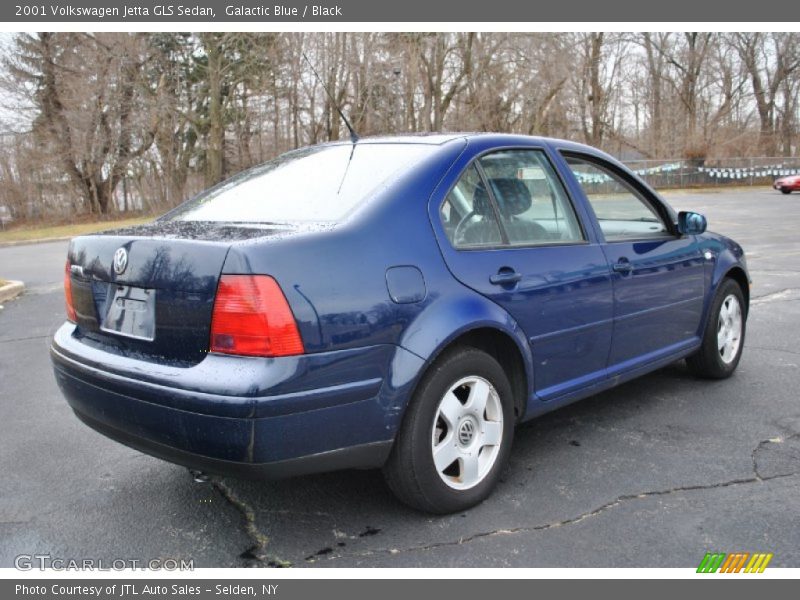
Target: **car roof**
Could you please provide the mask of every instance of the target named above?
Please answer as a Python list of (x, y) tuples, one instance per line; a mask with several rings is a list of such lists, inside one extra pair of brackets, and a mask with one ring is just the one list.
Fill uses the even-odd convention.
[[(548, 145), (552, 144), (564, 149), (602, 154), (599, 150), (590, 146), (563, 139), (505, 133), (481, 132), (454, 132), (450, 133), (434, 132), (426, 133), (419, 133), (367, 136), (358, 139), (358, 144), (413, 144), (442, 145), (455, 140), (480, 140), (501, 145), (529, 144), (534, 145)], [(338, 145), (351, 144), (350, 140), (343, 139), (331, 142), (322, 145)]]
[[(426, 133), (415, 133), (374, 136), (367, 136), (358, 139), (357, 144), (369, 145), (392, 144), (421, 144), (442, 147), (447, 144), (460, 140), (467, 145), (474, 142), (477, 152), (514, 147), (545, 146), (556, 150), (592, 156), (608, 161), (619, 166), (623, 166), (616, 158), (597, 148), (584, 144), (564, 139), (506, 133), (480, 132), (458, 132), (446, 133), (436, 132)], [(345, 139), (319, 144), (319, 146), (336, 146), (353, 144), (350, 140)]]

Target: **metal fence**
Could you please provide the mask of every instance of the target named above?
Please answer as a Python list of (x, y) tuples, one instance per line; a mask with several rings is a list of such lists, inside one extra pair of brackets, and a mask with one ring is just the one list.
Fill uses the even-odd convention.
[(697, 160), (675, 159), (624, 161), (626, 165), (634, 171), (654, 188), (673, 188), (736, 185), (771, 185), (776, 178), (787, 175), (800, 174), (800, 157), (755, 157), (753, 158), (740, 158)]

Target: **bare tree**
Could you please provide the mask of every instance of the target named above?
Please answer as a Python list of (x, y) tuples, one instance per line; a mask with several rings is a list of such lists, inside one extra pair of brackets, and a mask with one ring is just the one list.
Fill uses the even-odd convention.
[(577, 57), (578, 65), (575, 71), (575, 79), (574, 83), (579, 111), (581, 128), (586, 143), (597, 146), (602, 145), (608, 133), (614, 130), (614, 112), (619, 108), (618, 103), (619, 98), (617, 84), (627, 52), (627, 42), (623, 35), (594, 32), (576, 35), (575, 44), (579, 51)]
[(725, 33), (691, 32), (638, 33), (375, 33), (59, 33), (16, 36), (6, 53), (0, 80), (9, 114), (23, 115), (0, 131), (0, 203), (26, 215), (162, 209), (242, 169), (295, 147), (343, 138), (347, 133), (337, 109), (344, 110), (361, 135), (407, 132), (482, 130), (564, 137), (586, 142), (623, 157), (706, 159), (759, 154), (797, 155), (800, 94), (800, 35), (796, 33)]
[[(754, 99), (760, 122), (760, 144), (762, 151), (768, 155), (775, 154), (779, 137), (778, 124), (780, 108), (777, 104), (781, 98), (791, 106), (791, 87), (790, 78), (795, 78), (800, 66), (800, 49), (797, 34), (791, 33), (758, 33), (738, 33), (734, 35), (734, 42), (751, 81)], [(792, 119), (787, 112), (784, 124)]]
[(37, 35), (22, 34), (18, 39), (19, 54), (6, 63), (8, 70), (32, 93), (32, 101), (40, 111), (34, 123), (34, 132), (38, 139), (53, 150), (54, 156), (81, 196), (90, 212), (105, 213), (109, 211), (114, 190), (125, 175), (129, 163), (144, 154), (153, 142), (158, 125), (157, 114), (147, 110), (152, 98), (158, 94), (158, 87), (141, 75), (150, 59), (144, 37), (138, 34), (60, 34), (42, 33)]

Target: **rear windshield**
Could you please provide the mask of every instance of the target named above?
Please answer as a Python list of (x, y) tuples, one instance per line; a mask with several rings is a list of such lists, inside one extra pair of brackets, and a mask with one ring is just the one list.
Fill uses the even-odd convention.
[(380, 187), (434, 151), (433, 146), (421, 144), (373, 144), (369, 143), (310, 147), (284, 154), (271, 161), (242, 173), (202, 193), (179, 208), (168, 217), (173, 220), (256, 223), (337, 222)]

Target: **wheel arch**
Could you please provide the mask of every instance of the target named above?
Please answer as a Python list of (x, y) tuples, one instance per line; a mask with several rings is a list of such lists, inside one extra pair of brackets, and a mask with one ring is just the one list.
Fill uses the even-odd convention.
[(749, 279), (743, 268), (737, 265), (730, 268), (722, 275), (717, 283), (717, 287), (724, 279), (728, 278), (733, 279), (740, 287), (744, 296), (745, 310), (745, 314), (749, 313), (750, 297), (750, 290)]
[(523, 356), (516, 342), (509, 334), (494, 327), (484, 326), (465, 331), (437, 353), (437, 357), (443, 353), (453, 348), (465, 346), (471, 347), (485, 352), (496, 359), (508, 376), (514, 396), (514, 410), (516, 422), (520, 422), (525, 414), (528, 398), (528, 377)]
[[(412, 335), (400, 342), (402, 346), (424, 359), (425, 363), (407, 397), (412, 398), (422, 378), (443, 354), (455, 347), (466, 346), (477, 348), (494, 357), (506, 371), (514, 394), (514, 409), (517, 422), (523, 419), (533, 387), (531, 351), (524, 333), (514, 320), (497, 305), (484, 300), (478, 304), (468, 301), (461, 312), (455, 306), (443, 307), (443, 312), (435, 311), (445, 319), (434, 318), (434, 313), (412, 330), (418, 333), (424, 331), (426, 335)], [(451, 321), (458, 318), (458, 326)], [(443, 328), (448, 328), (448, 333), (444, 334)]]
[(701, 340), (705, 333), (714, 299), (720, 286), (725, 279), (731, 279), (737, 283), (742, 291), (744, 303), (745, 320), (749, 314), (750, 294), (750, 279), (744, 266), (735, 257), (731, 257), (729, 252), (723, 252), (711, 276), (710, 287), (704, 305), (702, 319), (698, 334)]

